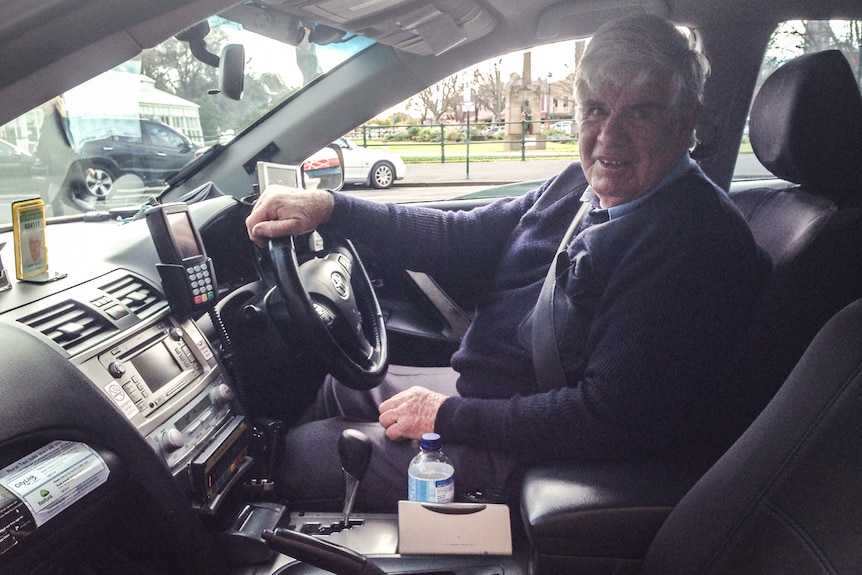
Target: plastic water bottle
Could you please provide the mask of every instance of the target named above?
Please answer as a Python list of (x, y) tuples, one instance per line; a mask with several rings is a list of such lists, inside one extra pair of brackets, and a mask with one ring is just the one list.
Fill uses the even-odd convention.
[(420, 452), (412, 460), (408, 469), (408, 500), (435, 503), (446, 503), (454, 501), (455, 488), (454, 483), (454, 466), (447, 456), (442, 452), (440, 435), (436, 433), (427, 433), (422, 436), (420, 443)]

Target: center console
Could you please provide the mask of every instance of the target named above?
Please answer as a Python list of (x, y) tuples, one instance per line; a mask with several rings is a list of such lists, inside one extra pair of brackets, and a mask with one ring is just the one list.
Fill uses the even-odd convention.
[(193, 321), (168, 316), (129, 335), (124, 339), (78, 366), (124, 415), (165, 463), (197, 509), (203, 513), (215, 514), (223, 493), (252, 465), (248, 454), (249, 434), (247, 422), (233, 407), (233, 391), (209, 344)]

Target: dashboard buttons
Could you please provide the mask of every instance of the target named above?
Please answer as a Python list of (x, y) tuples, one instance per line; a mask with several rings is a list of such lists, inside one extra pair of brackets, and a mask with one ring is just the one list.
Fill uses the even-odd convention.
[(111, 376), (117, 379), (121, 378), (126, 372), (126, 368), (121, 362), (117, 361), (113, 361), (109, 363), (109, 364), (107, 369)]
[(165, 452), (170, 453), (176, 451), (184, 446), (185, 442), (183, 434), (175, 428), (171, 428), (163, 432), (163, 433), (159, 441), (160, 445)]
[(222, 383), (215, 387), (210, 392), (210, 398), (215, 405), (219, 407), (229, 404), (232, 400), (234, 396), (233, 391), (227, 384)]

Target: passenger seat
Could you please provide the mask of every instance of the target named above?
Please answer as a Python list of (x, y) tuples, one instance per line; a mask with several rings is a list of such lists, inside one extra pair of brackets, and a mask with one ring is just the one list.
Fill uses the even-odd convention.
[(858, 573), (860, 568), (860, 542), (862, 538), (862, 490), (859, 485), (862, 466), (862, 299), (843, 309), (823, 327), (772, 401), (731, 449), (704, 475), (675, 508), (659, 531), (644, 561), (642, 575), (755, 575), (780, 574), (809, 575)]
[(750, 118), (750, 140), (758, 160), (777, 177), (793, 184), (786, 187), (749, 189), (730, 195), (747, 219), (758, 244), (766, 250), (774, 263), (774, 273), (766, 286), (749, 331), (736, 359), (736, 378), (748, 383), (746, 404), (750, 411), (741, 421), (751, 421), (787, 377), (813, 337), (831, 316), (862, 295), (862, 98), (850, 65), (839, 50), (830, 50), (801, 56), (784, 64), (765, 81), (753, 102)]

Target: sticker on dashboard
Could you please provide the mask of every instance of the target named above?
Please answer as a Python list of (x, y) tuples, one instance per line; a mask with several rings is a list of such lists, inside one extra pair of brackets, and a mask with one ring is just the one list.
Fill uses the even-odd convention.
[(0, 470), (0, 485), (17, 498), (29, 511), (37, 527), (43, 524), (63, 511), (108, 480), (110, 470), (101, 456), (88, 445), (77, 442), (57, 440), (7, 466)]
[(119, 383), (112, 381), (104, 387), (105, 393), (109, 396), (114, 403), (125, 415), (130, 420), (140, 412), (133, 400)]

